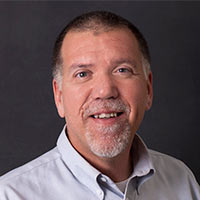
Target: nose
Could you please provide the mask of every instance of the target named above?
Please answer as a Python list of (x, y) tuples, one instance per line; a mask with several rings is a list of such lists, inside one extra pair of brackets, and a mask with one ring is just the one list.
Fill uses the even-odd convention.
[(93, 98), (96, 99), (111, 99), (111, 98), (115, 99), (117, 98), (119, 94), (118, 87), (114, 80), (108, 75), (101, 75), (93, 82), (95, 82), (93, 86)]

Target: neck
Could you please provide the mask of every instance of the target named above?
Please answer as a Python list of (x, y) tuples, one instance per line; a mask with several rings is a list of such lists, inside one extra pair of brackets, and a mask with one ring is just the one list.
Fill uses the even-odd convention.
[(99, 157), (95, 155), (89, 156), (90, 157), (85, 157), (88, 162), (101, 172), (109, 177), (115, 182), (119, 182), (127, 179), (131, 174), (133, 170), (132, 165), (132, 157), (130, 154), (130, 149), (123, 152), (119, 155), (113, 158), (105, 158)]

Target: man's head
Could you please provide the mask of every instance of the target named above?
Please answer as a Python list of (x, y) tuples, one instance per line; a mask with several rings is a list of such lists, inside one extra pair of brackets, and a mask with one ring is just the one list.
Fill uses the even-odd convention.
[(101, 12), (87, 14), (77, 18), (69, 24), (61, 34), (55, 46), (54, 57), (54, 76), (53, 85), (56, 105), (60, 116), (65, 117), (67, 124), (67, 130), (69, 139), (74, 147), (87, 158), (93, 155), (109, 158), (114, 157), (129, 151), (135, 134), (143, 118), (145, 110), (151, 108), (152, 98), (152, 75), (148, 66), (150, 59), (146, 43), (142, 36), (136, 28), (124, 19), (110, 13)]
[(108, 12), (104, 11), (93, 11), (95, 12), (90, 12), (79, 16), (77, 17), (73, 20), (62, 30), (57, 39), (54, 46), (53, 59), (53, 76), (61, 85), (62, 76), (62, 72), (63, 64), (62, 60), (61, 51), (62, 44), (66, 34), (71, 31), (77, 32), (92, 31), (96, 34), (103, 32), (106, 32), (114, 29), (123, 28), (128, 28), (133, 33), (137, 40), (139, 45), (139, 47), (143, 57), (142, 58), (145, 75), (147, 76), (148, 73), (150, 69), (150, 55), (147, 43), (145, 39), (138, 29), (130, 22), (124, 18), (113, 13)]

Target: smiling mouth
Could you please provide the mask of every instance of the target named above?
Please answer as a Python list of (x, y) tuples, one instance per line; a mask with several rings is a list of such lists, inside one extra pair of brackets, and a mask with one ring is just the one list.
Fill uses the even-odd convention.
[(123, 115), (123, 112), (114, 112), (110, 113), (106, 113), (96, 114), (89, 116), (95, 119), (107, 119), (119, 117), (122, 113)]

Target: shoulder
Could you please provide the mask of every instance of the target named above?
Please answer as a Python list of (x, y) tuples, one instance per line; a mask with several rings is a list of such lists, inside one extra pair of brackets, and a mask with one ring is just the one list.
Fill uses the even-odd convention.
[(21, 178), (24, 180), (33, 178), (34, 177), (38, 176), (39, 173), (44, 170), (47, 170), (49, 165), (50, 166), (55, 165), (55, 163), (60, 157), (60, 155), (56, 148), (53, 149), (35, 159), (22, 166), (15, 169), (0, 177), (0, 188), (1, 188), (5, 185), (12, 183), (19, 182), (17, 181), (22, 179)]
[(153, 150), (149, 149), (148, 151), (150, 155), (153, 162), (159, 162), (161, 164), (168, 164), (173, 166), (174, 165), (180, 165), (178, 166), (183, 167), (185, 168), (186, 166), (182, 161), (176, 158), (166, 154)]
[(149, 149), (149, 153), (153, 163), (156, 173), (156, 177), (162, 178), (165, 181), (173, 185), (173, 184), (177, 184), (184, 183), (188, 185), (195, 185), (199, 187), (193, 174), (191, 170), (180, 160), (173, 157), (156, 151), (150, 150)]
[(193, 175), (190, 169), (180, 160), (166, 154), (161, 153), (153, 150), (149, 150), (149, 153), (151, 157), (153, 164), (156, 169), (156, 171), (165, 171), (173, 173), (173, 172), (180, 173), (185, 173), (190, 176), (194, 176)]

